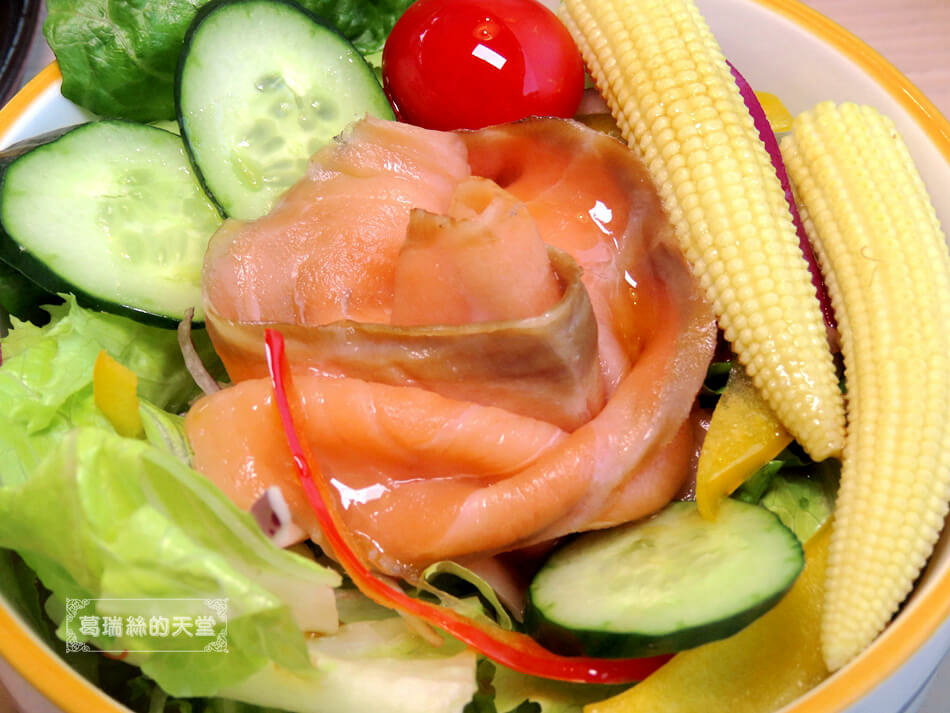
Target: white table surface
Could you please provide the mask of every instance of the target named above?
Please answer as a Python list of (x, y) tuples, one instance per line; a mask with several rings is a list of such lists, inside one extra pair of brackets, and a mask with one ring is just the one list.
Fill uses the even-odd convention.
[[(900, 70), (929, 97), (945, 116), (950, 117), (950, 0), (804, 0), (808, 4), (843, 26), (872, 46)], [(950, 656), (940, 666), (919, 713), (950, 713)], [(48, 49), (39, 41), (29, 59), (24, 80), (46, 65), (51, 57)], [(0, 713), (18, 713), (18, 709), (0, 685)]]

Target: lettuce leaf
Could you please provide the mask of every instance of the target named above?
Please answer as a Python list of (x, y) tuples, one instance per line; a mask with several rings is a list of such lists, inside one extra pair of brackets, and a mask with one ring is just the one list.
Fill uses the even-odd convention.
[[(339, 590), (340, 600), (350, 602), (338, 613), (336, 602), (341, 576), (306, 556), (275, 547), (250, 515), (238, 509), (218, 488), (188, 466), (189, 452), (179, 416), (139, 399), (147, 440), (120, 437), (96, 407), (92, 392), (92, 366), (101, 348), (138, 372), (140, 388), (162, 404), (180, 403), (193, 387), (186, 387), (174, 334), (82, 309), (69, 297), (44, 328), (18, 322), (4, 345), (6, 359), (0, 369), (0, 595), (15, 611), (77, 670), (138, 710), (211, 711), (348, 711), (362, 708), (383, 712), (448, 713), (459, 710), (475, 691), (475, 655), (453, 639), (433, 648), (390, 611), (375, 606), (353, 590)], [(169, 629), (129, 630), (129, 618), (189, 618), (225, 601), (211, 639), (169, 638)], [(123, 663), (102, 657), (95, 649), (119, 653)], [(105, 628), (107, 618), (125, 625)], [(96, 620), (96, 628), (84, 628), (86, 620)], [(304, 632), (324, 634), (313, 641)]]
[(499, 712), (512, 710), (518, 713), (526, 713), (525, 709), (518, 706), (526, 706), (528, 702), (538, 705), (543, 713), (581, 713), (587, 704), (601, 701), (616, 695), (630, 686), (626, 685), (612, 685), (580, 684), (541, 678), (520, 673), (503, 666), (497, 666), (493, 682), (495, 693), (495, 704)]
[(47, 625), (48, 621), (43, 611), (35, 574), (16, 553), (10, 550), (0, 549), (0, 592), (16, 614), (29, 625), (33, 631), (41, 636), (47, 644), (54, 644), (55, 640), (50, 634)]
[[(307, 559), (273, 547), (248, 515), (237, 511), (215, 487), (169, 455), (144, 442), (117, 436), (103, 429), (83, 428), (70, 432), (24, 484), (0, 488), (0, 547), (15, 547), (56, 597), (47, 609), (60, 624), (59, 637), (70, 641), (67, 599), (110, 599), (127, 601), (101, 601), (83, 614), (130, 617), (142, 612), (141, 598), (167, 601), (169, 607), (184, 599), (228, 598), (227, 652), (149, 653), (147, 649), (162, 648), (168, 639), (149, 636), (76, 636), (77, 621), (72, 622), (72, 635), (107, 651), (129, 651), (126, 659), (162, 688), (149, 690), (150, 701), (164, 701), (163, 690), (180, 710), (257, 710), (240, 705), (222, 706), (186, 698), (215, 696), (269, 708), (318, 713), (371, 709), (380, 713), (448, 713), (459, 710), (475, 691), (475, 653), (448, 637), (441, 647), (433, 647), (390, 612), (349, 607), (348, 622), (336, 632), (305, 640), (298, 621), (324, 605), (317, 590), (339, 579)], [(170, 616), (179, 610), (159, 607), (156, 612)]]
[(783, 472), (775, 476), (770, 487), (761, 500), (762, 505), (776, 514), (782, 521), (803, 543), (807, 541), (832, 517), (840, 475), (840, 463), (830, 459), (812, 466), (810, 472), (801, 473)]
[(343, 626), (337, 634), (308, 641), (308, 649), (315, 668), (307, 673), (290, 672), (276, 665), (270, 665), (240, 685), (221, 691), (224, 696), (259, 705), (270, 705), (302, 713), (350, 713), (354, 711), (372, 711), (376, 713), (453, 713), (462, 709), (476, 690), (475, 675), (476, 655), (459, 642), (447, 638), (441, 647), (433, 647), (411, 631), (402, 617), (392, 617), (381, 620), (349, 623)]
[(414, 0), (303, 0), (301, 4), (319, 16), (325, 18), (332, 24), (364, 55), (374, 53), (382, 48), (389, 33), (396, 22)]
[[(138, 375), (138, 394), (161, 409), (175, 413), (181, 412), (200, 391), (185, 367), (175, 331), (143, 324), (125, 317), (81, 308), (72, 295), (63, 295), (65, 304), (45, 307), (52, 319), (44, 327), (13, 319), (14, 327), (3, 341), (3, 369), (0, 373), (0, 404), (8, 404), (22, 417), (24, 409), (30, 409), (29, 426), (33, 431), (47, 427), (72, 395), (86, 385), (91, 385), (94, 360), (102, 348)], [(224, 373), (205, 330), (193, 330), (192, 335), (199, 354), (217, 378)]]
[(761, 505), (776, 514), (786, 527), (793, 531), (802, 543), (806, 542), (832, 516), (840, 475), (840, 462), (832, 458), (815, 464), (794, 442), (774, 459), (761, 467), (733, 493), (732, 497), (748, 503)]
[(463, 713), (582, 713), (585, 705), (601, 701), (616, 695), (626, 689), (628, 685), (606, 685), (580, 684), (540, 678), (523, 674), (485, 659), (480, 659), (477, 668), (477, 678), (478, 688), (470, 703), (464, 708)]
[[(476, 591), (478, 595), (491, 610), (492, 617), (488, 617), (502, 628), (508, 630), (514, 629), (514, 625), (508, 611), (501, 602), (494, 590), (486, 581), (470, 570), (454, 561), (444, 560), (432, 564), (421, 573), (424, 581), (439, 586), (439, 578), (456, 579), (460, 580)], [(442, 605), (450, 605), (445, 600)]]
[[(55, 634), (56, 626), (44, 609), (44, 601), (48, 596), (48, 592), (40, 583), (36, 575), (16, 552), (6, 549), (0, 549), (0, 597), (17, 616), (52, 650), (61, 649), (62, 645)], [(99, 683), (99, 665), (103, 658), (99, 654), (88, 652), (78, 652), (68, 658), (69, 665), (81, 675), (93, 683)]]
[[(250, 515), (239, 510), (212, 483), (186, 465), (188, 454), (180, 418), (143, 399), (142, 410), (148, 441), (120, 437), (94, 404), (91, 375), (97, 354), (103, 348), (138, 373), (140, 390), (162, 405), (180, 406), (195, 389), (183, 365), (174, 332), (145, 326), (128, 319), (82, 309), (68, 296), (64, 305), (50, 309), (51, 321), (45, 328), (19, 322), (3, 343), (6, 358), (0, 370), (0, 547), (16, 550), (54, 597), (45, 606), (59, 625), (59, 635), (77, 645), (87, 641), (102, 649), (124, 651), (167, 690), (178, 695), (210, 695), (275, 661), (292, 670), (310, 669), (303, 631), (333, 632), (338, 626), (333, 590), (340, 582), (339, 574), (273, 545)], [(227, 653), (148, 653), (163, 648), (160, 633), (146, 635), (79, 633), (69, 629), (68, 600), (98, 600), (83, 615), (120, 617), (159, 614), (164, 607), (203, 607), (205, 600), (227, 599)], [(133, 611), (143, 599), (153, 600), (146, 611)]]
[[(505, 709), (499, 711), (496, 700), (496, 690), (493, 684), (496, 672), (495, 664), (485, 658), (478, 662), (477, 673), (477, 681), (478, 687), (476, 692), (473, 696), (472, 701), (465, 706), (462, 713), (504, 713)], [(536, 702), (525, 700), (512, 709), (507, 713), (541, 713), (542, 707)]]
[[(58, 61), (63, 75), (62, 92), (65, 97), (99, 115), (145, 121), (174, 118), (174, 77), (179, 56), (189, 24), (207, 0), (140, 0), (136, 2), (115, 2), (111, 0), (47, 0), (48, 17), (44, 25), (44, 34)], [(300, 4), (333, 25), (364, 54), (379, 50), (395, 22), (412, 0), (300, 0)]]
[(291, 670), (308, 670), (310, 665), (301, 628), (332, 632), (337, 624), (332, 587), (339, 585), (339, 575), (303, 558), (275, 547), (262, 533), (251, 516), (239, 510), (206, 479), (146, 442), (123, 438), (103, 429), (83, 428), (68, 433), (25, 482), (0, 489), (0, 546), (15, 549), (59, 600), (101, 600), (82, 610), (85, 615), (122, 617), (160, 615), (170, 619), (203, 608), (204, 600), (227, 599), (226, 654), (205, 652), (193, 638), (194, 653), (148, 653), (168, 648), (167, 634), (86, 635), (67, 619), (59, 626), (61, 639), (93, 642), (100, 650), (129, 651), (129, 658), (170, 693), (183, 696), (212, 695), (225, 686), (240, 682), (272, 661)]
[[(199, 391), (184, 366), (174, 332), (143, 325), (126, 318), (79, 308), (72, 296), (67, 296), (64, 305), (46, 307), (52, 319), (45, 327), (16, 321), (16, 327), (3, 341), (4, 364), (0, 370), (0, 483), (22, 482), (47, 452), (54, 448), (63, 435), (79, 425), (114, 430), (94, 404), (92, 380), (93, 365), (100, 350), (105, 349), (138, 373), (140, 409), (147, 440), (188, 463), (190, 454), (181, 416), (168, 412), (148, 398), (167, 408), (180, 409)], [(218, 362), (205, 333), (198, 339), (204, 351), (212, 353), (211, 363)]]

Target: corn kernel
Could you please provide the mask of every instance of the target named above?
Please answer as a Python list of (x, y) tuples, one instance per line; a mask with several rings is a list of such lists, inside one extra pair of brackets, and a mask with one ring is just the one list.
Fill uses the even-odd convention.
[[(755, 385), (788, 430), (816, 461), (840, 453), (844, 438), (844, 408), (818, 302), (779, 180), (716, 40), (692, 0), (564, 0), (560, 13), (572, 34), (627, 143), (637, 152), (654, 179), (683, 251), (715, 309), (722, 329)], [(748, 317), (762, 313), (766, 304), (770, 306), (765, 324), (751, 329)]]
[(792, 134), (782, 139), (781, 148), (803, 211), (803, 219), (823, 269), (839, 325), (848, 388), (847, 409), (849, 424), (828, 567), (822, 639), (824, 658), (833, 671), (846, 663), (876, 638), (907, 595), (939, 536), (950, 500), (950, 420), (945, 416), (950, 389), (950, 253), (922, 181), (892, 121), (870, 107), (825, 102), (795, 118)]

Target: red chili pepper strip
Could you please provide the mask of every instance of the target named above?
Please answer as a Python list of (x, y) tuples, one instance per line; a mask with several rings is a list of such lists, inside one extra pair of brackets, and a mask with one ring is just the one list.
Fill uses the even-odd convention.
[(307, 444), (301, 440), (294, 425), (294, 408), (288, 396), (288, 387), (292, 391), (291, 379), (285, 356), (283, 335), (269, 328), (266, 332), (266, 349), (268, 365), (276, 402), (289, 447), (307, 497), (316, 515), (323, 533), (343, 568), (362, 592), (373, 601), (389, 608), (419, 617), (440, 628), (498, 663), (523, 673), (546, 678), (584, 683), (624, 683), (642, 680), (669, 660), (670, 655), (633, 659), (603, 659), (584, 657), (567, 657), (552, 653), (524, 634), (505, 630), (487, 623), (472, 620), (450, 609), (413, 598), (375, 577), (364, 564), (351, 546), (346, 528), (341, 525), (335, 501), (323, 478), (313, 476), (316, 469)]

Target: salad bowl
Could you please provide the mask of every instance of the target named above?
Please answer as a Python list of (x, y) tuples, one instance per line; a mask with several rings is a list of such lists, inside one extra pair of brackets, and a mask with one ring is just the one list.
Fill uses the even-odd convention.
[[(776, 94), (794, 115), (825, 99), (871, 104), (895, 120), (928, 187), (941, 223), (950, 227), (950, 194), (942, 188), (950, 184), (950, 124), (908, 80), (856, 37), (795, 0), (699, 0), (699, 5), (730, 61), (739, 68), (754, 88)], [(946, 528), (911, 597), (883, 634), (864, 653), (819, 686), (805, 693), (779, 713), (910, 713), (920, 706), (941, 660), (950, 649), (950, 526)], [(18, 617), (0, 591), (0, 678), (27, 711), (128, 711), (121, 703), (112, 700), (62, 662), (63, 651), (51, 651)], [(92, 115), (61, 97), (59, 68), (54, 64), (44, 70), (0, 111), (0, 148), (46, 131), (91, 119)]]

